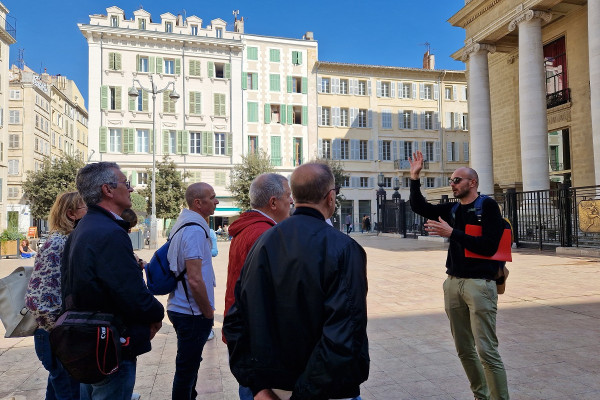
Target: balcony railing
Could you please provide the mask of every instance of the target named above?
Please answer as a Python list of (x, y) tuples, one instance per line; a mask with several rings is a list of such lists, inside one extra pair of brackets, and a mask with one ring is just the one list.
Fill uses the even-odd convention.
[(15, 40), (16, 40), (16, 28), (11, 25), (4, 17), (0, 16), (0, 26), (3, 27), (6, 32)]
[[(394, 169), (399, 170), (409, 170), (410, 168), (410, 164), (408, 160), (394, 160)], [(423, 170), (428, 170), (429, 168), (429, 161), (424, 161), (423, 164)]]
[(557, 106), (563, 104), (570, 102), (570, 88), (566, 88), (553, 93), (547, 94), (547, 109), (549, 109)]
[(551, 161), (550, 166), (551, 171), (562, 171), (565, 169), (563, 163), (553, 162), (552, 163)]

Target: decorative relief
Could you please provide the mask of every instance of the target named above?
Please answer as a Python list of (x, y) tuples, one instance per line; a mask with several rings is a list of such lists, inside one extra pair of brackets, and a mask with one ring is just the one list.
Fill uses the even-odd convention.
[(480, 43), (476, 43), (464, 49), (461, 59), (464, 62), (466, 62), (471, 54), (476, 53), (480, 51), (486, 51), (490, 53), (494, 53), (496, 50), (496, 46), (490, 44)]
[[(521, 22), (530, 21), (535, 18), (539, 18), (548, 23), (552, 18), (552, 13), (548, 12), (536, 10), (527, 10), (523, 11), (509, 23), (508, 29), (510, 32), (514, 31)], [(520, 6), (521, 10), (523, 7), (521, 4), (517, 9), (518, 12)]]
[(476, 19), (488, 11), (499, 3), (504, 0), (492, 0), (488, 5), (483, 8), (478, 12), (465, 21), (464, 25), (461, 27), (464, 28)]
[(115, 120), (107, 119), (108, 124), (111, 125), (116, 125), (118, 126), (123, 125), (123, 120)]
[(552, 112), (547, 115), (547, 121), (549, 128), (552, 127), (559, 126), (557, 127), (563, 126), (571, 121), (571, 112), (570, 105), (566, 107)]

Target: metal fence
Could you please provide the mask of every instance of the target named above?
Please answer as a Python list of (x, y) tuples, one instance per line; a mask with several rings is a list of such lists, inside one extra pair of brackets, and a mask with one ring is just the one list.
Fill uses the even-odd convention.
[[(562, 184), (559, 188), (542, 191), (517, 192), (513, 189), (493, 196), (500, 206), (502, 215), (510, 221), (513, 228), (514, 240), (518, 246), (523, 246), (543, 248), (552, 246), (600, 248), (600, 186), (572, 188)], [(379, 228), (383, 232), (392, 232), (401, 234), (405, 237), (412, 237), (427, 235), (423, 227), (425, 219), (412, 211), (409, 201), (400, 200), (399, 202), (387, 201), (382, 210), (382, 224)], [(453, 199), (443, 198), (429, 201), (434, 204), (442, 202), (457, 201)]]

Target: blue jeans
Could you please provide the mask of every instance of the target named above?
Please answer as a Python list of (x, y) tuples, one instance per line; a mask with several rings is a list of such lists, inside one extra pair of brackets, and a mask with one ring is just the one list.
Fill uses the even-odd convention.
[(176, 367), (172, 391), (172, 399), (177, 400), (181, 400), (196, 399), (197, 395), (196, 387), (198, 372), (202, 358), (202, 352), (213, 325), (214, 319), (208, 319), (201, 315), (192, 315), (179, 313), (171, 311), (167, 311), (168, 316), (177, 334), (177, 344)]
[(80, 384), (81, 400), (131, 400), (132, 395), (135, 383), (136, 367), (136, 359), (132, 360), (122, 360), (118, 371), (97, 384)]
[(64, 368), (58, 359), (52, 355), (49, 339), (49, 332), (43, 329), (37, 329), (34, 333), (34, 343), (37, 356), (46, 370), (49, 372), (46, 393), (46, 400), (76, 400), (80, 398), (79, 393), (79, 382), (73, 379)]

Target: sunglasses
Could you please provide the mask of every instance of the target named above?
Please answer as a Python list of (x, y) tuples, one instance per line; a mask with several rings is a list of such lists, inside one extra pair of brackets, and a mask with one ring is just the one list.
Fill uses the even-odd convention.
[(128, 181), (119, 182), (121, 181), (115, 182), (109, 182), (112, 184), (117, 184), (121, 183), (125, 184), (125, 185), (127, 189), (131, 189), (131, 185), (130, 181), (126, 180)]
[(464, 179), (469, 180), (473, 180), (470, 178), (455, 177), (453, 178), (449, 178), (448, 184), (450, 185), (453, 184), (458, 184)]
[(339, 195), (340, 190), (340, 186), (335, 186), (335, 187), (327, 191), (323, 198), (324, 200), (332, 190), (336, 190), (335, 191), (336, 196)]

